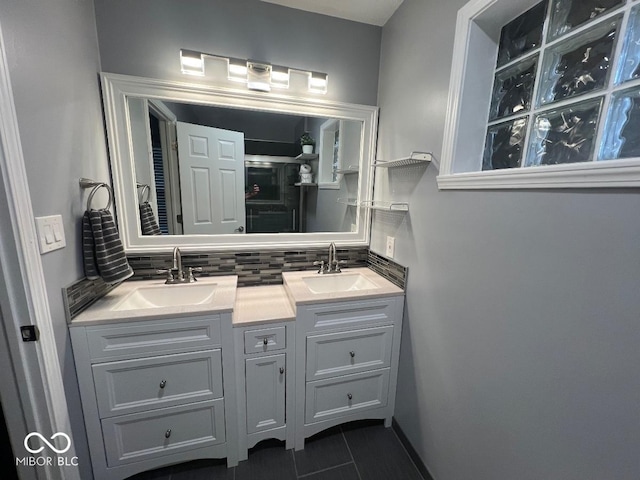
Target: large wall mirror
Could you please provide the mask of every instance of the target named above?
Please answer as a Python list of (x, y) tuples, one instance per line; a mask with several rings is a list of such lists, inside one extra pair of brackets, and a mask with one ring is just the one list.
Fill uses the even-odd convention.
[[(283, 248), (324, 245), (332, 241), (345, 245), (367, 245), (369, 238), (370, 212), (359, 205), (372, 197), (371, 167), (376, 138), (377, 112), (376, 107), (221, 88), (103, 73), (101, 77), (119, 229), (128, 253), (164, 251), (176, 246), (197, 250), (252, 248)], [(299, 140), (306, 131), (316, 141), (313, 153), (303, 153)], [(152, 216), (160, 229), (150, 230), (141, 217)]]

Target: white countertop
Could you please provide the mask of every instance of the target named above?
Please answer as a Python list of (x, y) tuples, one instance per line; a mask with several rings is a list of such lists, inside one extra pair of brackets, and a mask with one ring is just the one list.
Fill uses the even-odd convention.
[(235, 308), (233, 314), (233, 327), (239, 327), (258, 324), (262, 324), (289, 321), (295, 321), (296, 315), (283, 285), (267, 285), (265, 286), (243, 287), (237, 289)]
[[(373, 298), (403, 295), (404, 291), (400, 288), (368, 268), (363, 267), (361, 268), (353, 268), (343, 269), (341, 273), (319, 274), (312, 270), (282, 273), (284, 284), (292, 300), (296, 305), (307, 304), (322, 303), (334, 301), (345, 301), (359, 299), (369, 299)], [(323, 293), (314, 293), (309, 290), (303, 279), (306, 277), (323, 276), (327, 277), (351, 274), (358, 273), (375, 285), (376, 288), (361, 290), (353, 290)]]
[(86, 326), (118, 322), (124, 320), (137, 321), (159, 319), (183, 316), (203, 315), (213, 313), (233, 312), (233, 326), (243, 326), (296, 320), (295, 305), (404, 295), (403, 290), (368, 268), (345, 268), (341, 274), (324, 274), (325, 277), (354, 273), (358, 273), (377, 287), (369, 289), (321, 293), (312, 293), (303, 280), (306, 277), (314, 277), (319, 275), (313, 270), (290, 272), (282, 272), (284, 285), (273, 285), (237, 288), (237, 276), (200, 277), (197, 284), (217, 284), (214, 303), (128, 310), (113, 310), (129, 294), (137, 288), (165, 285), (163, 280), (128, 281), (121, 284), (72, 320), (69, 326)]
[(137, 321), (159, 319), (183, 316), (205, 315), (211, 313), (233, 312), (236, 298), (237, 276), (202, 277), (198, 279), (197, 285), (206, 284), (217, 284), (214, 296), (214, 303), (176, 306), (117, 311), (112, 309), (117, 305), (129, 294), (138, 288), (164, 285), (164, 280), (146, 280), (126, 281), (108, 293), (71, 321), (70, 326), (85, 326), (117, 322), (124, 320)]

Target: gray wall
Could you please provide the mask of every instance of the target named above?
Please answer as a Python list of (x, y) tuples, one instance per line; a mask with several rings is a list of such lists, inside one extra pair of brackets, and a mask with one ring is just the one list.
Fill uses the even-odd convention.
[(96, 18), (103, 71), (163, 79), (196, 82), (210, 82), (210, 78), (186, 77), (180, 73), (179, 50), (185, 48), (225, 56), (265, 61), (274, 64), (329, 73), (329, 91), (325, 98), (355, 103), (376, 105), (381, 28), (326, 16), (304, 12), (255, 0), (135, 0), (129, 1), (95, 0)]
[(63, 214), (67, 248), (43, 255), (42, 259), (58, 348), (73, 427), (72, 437), (79, 456), (82, 478), (91, 478), (89, 459), (75, 374), (60, 288), (84, 276), (80, 254), (80, 221), (86, 196), (78, 187), (78, 179), (83, 176), (104, 180), (109, 179), (97, 74), (100, 69), (93, 6), (92, 2), (80, 2), (73, 0), (58, 0), (51, 2), (36, 0), (8, 0), (0, 3), (0, 14), (27, 173), (35, 216)]
[[(407, 216), (375, 214), (373, 248), (383, 253), (385, 235), (396, 235), (396, 260), (410, 267), (396, 411), (397, 421), (437, 480), (556, 479), (640, 479), (640, 435), (638, 406), (640, 402), (640, 326), (638, 322), (640, 275), (640, 195), (635, 191), (437, 191), (435, 166), (422, 169), (392, 172), (385, 188), (412, 202)], [(456, 12), (466, 1), (406, 0), (383, 30), (379, 93), (380, 118), (379, 157), (389, 159), (403, 156), (413, 149), (441, 152)]]

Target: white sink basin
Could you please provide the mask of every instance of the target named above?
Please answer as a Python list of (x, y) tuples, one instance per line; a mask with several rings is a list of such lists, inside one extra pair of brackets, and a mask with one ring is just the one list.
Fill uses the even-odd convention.
[(379, 288), (376, 284), (372, 282), (360, 274), (347, 274), (342, 273), (336, 274), (319, 275), (311, 277), (303, 277), (303, 281), (311, 292), (317, 294), (352, 291), (367, 290)]
[(119, 311), (181, 306), (192, 305), (201, 305), (213, 302), (217, 284), (213, 283), (197, 284), (174, 285), (162, 285), (142, 287), (135, 289), (130, 293), (120, 302), (113, 307), (112, 310)]

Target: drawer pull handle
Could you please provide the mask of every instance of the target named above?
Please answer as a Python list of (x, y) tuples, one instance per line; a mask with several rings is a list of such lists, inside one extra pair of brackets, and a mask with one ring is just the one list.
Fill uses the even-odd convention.
[(268, 339), (265, 337), (263, 340), (263, 343), (266, 347), (268, 344)]
[(285, 369), (283, 368), (285, 367), (280, 367), (279, 370), (280, 374), (284, 374)]
[(163, 389), (165, 388), (167, 382), (165, 381), (167, 380), (162, 380), (159, 385), (160, 388)]
[(172, 431), (173, 430), (169, 429), (165, 432), (165, 438), (169, 438), (171, 435)]
[(347, 396), (349, 400), (352, 400), (353, 397), (351, 393), (348, 393)]
[(354, 351), (350, 351), (350, 353), (349, 353), (351, 358), (354, 358), (355, 357), (355, 353)]

